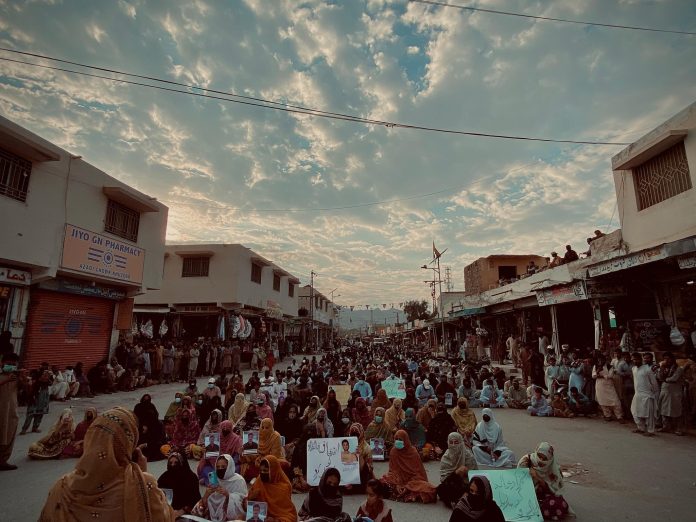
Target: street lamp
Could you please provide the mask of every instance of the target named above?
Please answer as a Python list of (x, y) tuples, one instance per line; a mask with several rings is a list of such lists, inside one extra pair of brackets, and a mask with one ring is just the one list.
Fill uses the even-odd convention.
[[(335, 288), (329, 292), (331, 296), (331, 305), (333, 309), (333, 314), (335, 318), (335, 312), (334, 294), (337, 289), (338, 288)], [(331, 346), (333, 346), (333, 342), (334, 326), (332, 322), (331, 329), (331, 334), (330, 338)], [(336, 297), (340, 297), (341, 295), (339, 294), (335, 296)]]
[(438, 283), (440, 296), (440, 305), (438, 311), (439, 316), (440, 314), (441, 330), (441, 340), (443, 348), (445, 347), (445, 336), (444, 317), (444, 313), (442, 309), (443, 305), (442, 290), (442, 284), (440, 266), (440, 259), (439, 255), (434, 259), (438, 262), (436, 267), (430, 267), (426, 265), (422, 265), (420, 269), (428, 269), (433, 270), (433, 278), (437, 273), (437, 280), (433, 279), (431, 284), (433, 291), (433, 299), (435, 304), (434, 294), (435, 292), (434, 287), (435, 283)]

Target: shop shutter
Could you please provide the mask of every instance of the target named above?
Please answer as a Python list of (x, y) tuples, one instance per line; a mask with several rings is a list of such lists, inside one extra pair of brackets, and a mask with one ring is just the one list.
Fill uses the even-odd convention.
[(108, 355), (112, 329), (114, 310), (114, 302), (110, 300), (41, 290), (36, 290), (31, 292), (28, 320), (22, 359), (22, 366), (29, 369), (37, 368), (44, 360), (51, 365), (55, 364), (62, 368), (69, 365), (73, 366), (78, 362), (82, 362), (86, 372), (99, 361)]

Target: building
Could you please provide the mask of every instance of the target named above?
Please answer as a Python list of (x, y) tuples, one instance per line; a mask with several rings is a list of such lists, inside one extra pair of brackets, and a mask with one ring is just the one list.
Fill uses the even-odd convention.
[[(138, 296), (135, 301), (134, 315), (139, 326), (150, 324), (154, 338), (166, 335), (193, 339), (201, 337), (264, 340), (269, 337), (282, 338), (286, 335), (286, 323), (298, 315), (298, 291), (299, 279), (245, 246), (238, 244), (181, 244), (167, 245), (163, 257), (163, 281), (160, 289)], [(249, 323), (248, 332), (240, 332), (241, 325)]]
[(547, 265), (547, 259), (537, 255), (526, 255), (504, 254), (502, 255), (492, 255), (478, 259), (464, 268), (464, 295), (474, 295), (498, 287), (504, 282), (505, 284), (527, 274), (528, 266), (533, 262), (538, 269)]
[(314, 342), (318, 347), (330, 340), (338, 312), (337, 308), (332, 301), (310, 285), (305, 285), (300, 289), (299, 298), (299, 306), (301, 311), (302, 323), (301, 337), (300, 341), (304, 344), (312, 341), (309, 326), (312, 322), (314, 326)]
[(12, 122), (0, 116), (0, 289), (0, 329), (10, 331), (15, 349), (21, 356), (24, 367), (33, 368), (43, 361), (63, 366), (82, 361), (87, 369), (108, 355), (123, 331), (130, 331), (133, 296), (160, 286), (168, 210), (166, 206), (122, 183), (88, 163)]

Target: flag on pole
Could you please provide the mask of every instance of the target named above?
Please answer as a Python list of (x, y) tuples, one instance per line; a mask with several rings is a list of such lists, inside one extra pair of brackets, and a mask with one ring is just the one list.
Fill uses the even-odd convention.
[(442, 254), (437, 250), (433, 240), (433, 258), (436, 259), (440, 258)]

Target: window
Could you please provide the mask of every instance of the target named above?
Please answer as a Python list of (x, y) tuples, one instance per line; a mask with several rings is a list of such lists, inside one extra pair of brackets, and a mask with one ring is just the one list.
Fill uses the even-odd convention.
[(183, 260), (182, 273), (182, 277), (209, 277), (209, 265), (210, 257), (184, 257)]
[(25, 203), (27, 194), (29, 181), (32, 168), (32, 163), (0, 148), (0, 194)]
[(686, 155), (684, 143), (680, 142), (635, 168), (633, 170), (634, 181), (636, 192), (638, 211), (642, 210), (673, 197), (692, 188), (692, 184)]
[(108, 199), (107, 210), (105, 222), (105, 231), (106, 231), (130, 241), (137, 242), (139, 225), (140, 213), (113, 200)]
[(262, 270), (262, 266), (256, 263), (252, 262), (251, 267), (251, 281), (256, 283), (261, 284)]
[(281, 283), (281, 279), (280, 275), (276, 274), (274, 274), (273, 279), (273, 290), (279, 292), (280, 290)]
[(498, 267), (498, 278), (507, 280), (512, 279), (517, 279), (517, 266), (508, 266), (502, 265)]
[(290, 283), (289, 282), (288, 289), (288, 296), (292, 298), (294, 297), (294, 284)]

